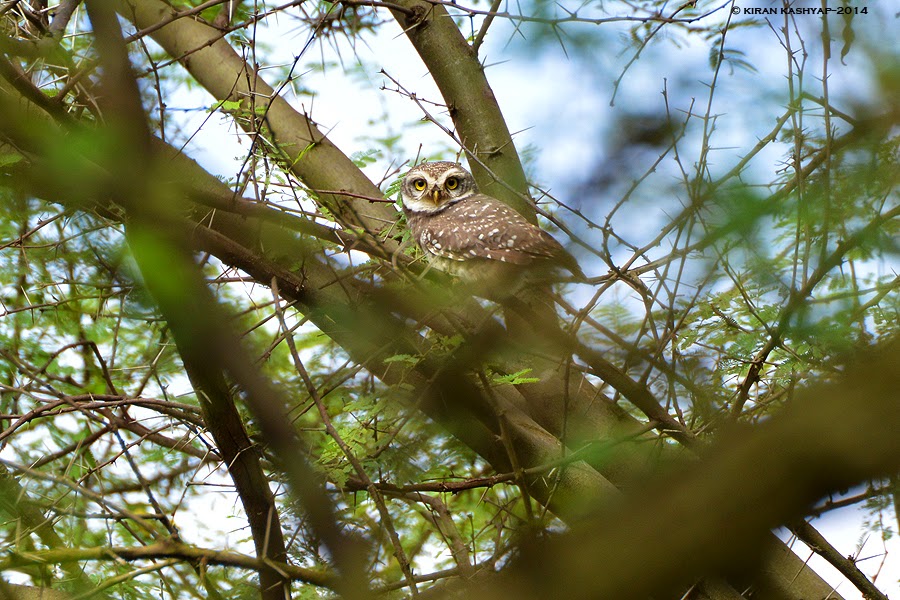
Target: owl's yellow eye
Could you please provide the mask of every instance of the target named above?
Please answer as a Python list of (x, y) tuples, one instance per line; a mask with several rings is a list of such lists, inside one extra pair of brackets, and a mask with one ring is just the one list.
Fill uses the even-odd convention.
[(448, 190), (452, 190), (456, 189), (459, 185), (459, 183), (458, 179), (454, 177), (451, 177), (446, 180), (445, 185), (445, 186)]
[(425, 189), (427, 185), (426, 181), (422, 178), (418, 178), (413, 181), (413, 186), (417, 191), (421, 191)]

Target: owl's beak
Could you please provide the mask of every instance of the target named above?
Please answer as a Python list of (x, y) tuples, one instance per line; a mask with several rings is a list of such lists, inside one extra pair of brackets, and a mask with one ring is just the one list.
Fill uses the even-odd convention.
[(440, 190), (436, 188), (432, 190), (431, 194), (433, 201), (434, 204), (437, 205), (439, 204)]

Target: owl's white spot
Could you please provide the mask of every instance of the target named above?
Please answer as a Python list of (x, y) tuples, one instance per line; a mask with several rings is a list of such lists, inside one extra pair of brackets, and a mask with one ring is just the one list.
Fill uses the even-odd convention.
[(483, 240), (484, 238), (484, 233), (480, 233), (482, 234), (479, 234), (478, 238), (479, 240)]
[(477, 251), (473, 249), (468, 251), (471, 256), (477, 256)]
[(497, 228), (493, 228), (489, 233), (489, 235), (495, 235), (501, 231)]
[(508, 248), (512, 248), (515, 244), (515, 239), (513, 238), (507, 241), (506, 245)]

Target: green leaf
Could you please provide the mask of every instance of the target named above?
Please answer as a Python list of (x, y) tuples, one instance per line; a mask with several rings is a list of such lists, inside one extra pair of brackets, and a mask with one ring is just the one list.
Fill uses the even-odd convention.
[(495, 375), (493, 378), (493, 382), (498, 385), (516, 385), (530, 383), (535, 383), (540, 381), (540, 378), (530, 377), (523, 377), (533, 370), (530, 368), (526, 368), (514, 373), (505, 375)]
[(380, 154), (380, 150), (376, 149), (368, 149), (370, 150), (354, 152), (351, 156), (351, 160), (357, 167), (362, 168), (377, 161), (377, 158)]
[(407, 354), (398, 354), (387, 358), (385, 358), (383, 362), (386, 363), (403, 362), (411, 365), (415, 365), (419, 362), (419, 358), (415, 356)]
[(0, 168), (16, 164), (22, 161), (24, 158), (21, 154), (15, 153), (0, 153)]
[(242, 107), (242, 103), (238, 101), (223, 100), (211, 106), (209, 112), (214, 112), (217, 110), (222, 110), (228, 112), (235, 112), (240, 111)]

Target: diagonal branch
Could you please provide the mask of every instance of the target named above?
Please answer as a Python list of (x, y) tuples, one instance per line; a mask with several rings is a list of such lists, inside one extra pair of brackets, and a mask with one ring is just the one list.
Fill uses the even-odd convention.
[(524, 599), (553, 597), (556, 582), (567, 581), (567, 599), (663, 597), (674, 590), (676, 581), (688, 584), (697, 577), (718, 573), (752, 573), (768, 529), (801, 515), (813, 501), (829, 493), (898, 472), (900, 468), (900, 393), (900, 367), (897, 360), (900, 344), (897, 339), (859, 354), (837, 382), (803, 391), (789, 407), (768, 421), (730, 437), (699, 462), (656, 482), (616, 509), (572, 528), (572, 532), (528, 549), (517, 566), (491, 584), (468, 590), (467, 598)]
[[(137, 28), (150, 30), (150, 36), (165, 49), (170, 56), (179, 59), (192, 76), (219, 101), (238, 101), (243, 107), (235, 113), (236, 121), (256, 135), (263, 135), (285, 155), (288, 168), (312, 190), (333, 190), (348, 191), (365, 196), (382, 197), (381, 193), (352, 162), (319, 129), (309, 116), (299, 113), (258, 76), (222, 37), (218, 29), (201, 21), (183, 17), (172, 20), (174, 9), (160, 0), (120, 0), (118, 9), (122, 16), (132, 21)], [(344, 222), (360, 226), (371, 232), (379, 232), (396, 221), (396, 211), (388, 206), (338, 194), (322, 193), (318, 199)], [(161, 23), (165, 24), (157, 29), (149, 29)]]

